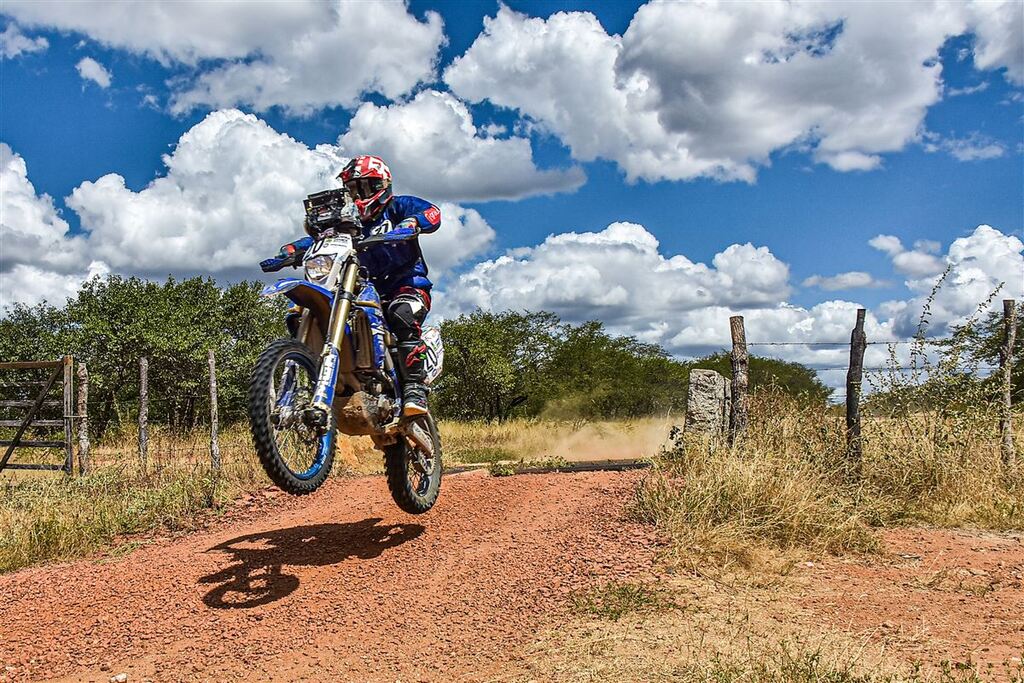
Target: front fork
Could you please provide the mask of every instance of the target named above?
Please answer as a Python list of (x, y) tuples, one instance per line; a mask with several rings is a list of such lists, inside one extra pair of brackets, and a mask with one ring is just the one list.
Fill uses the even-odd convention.
[(339, 288), (334, 298), (327, 337), (324, 342), (318, 379), (308, 420), (321, 429), (326, 430), (333, 404), (340, 360), (340, 350), (343, 344), (347, 321), (355, 298), (355, 291), (358, 279), (358, 265), (354, 259), (345, 264)]

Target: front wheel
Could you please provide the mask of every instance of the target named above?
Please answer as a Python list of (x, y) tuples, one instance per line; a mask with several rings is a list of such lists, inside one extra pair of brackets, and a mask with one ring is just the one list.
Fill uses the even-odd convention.
[(438, 498), (442, 473), (442, 460), (441, 443), (435, 420), (429, 415), (415, 418), (428, 433), (432, 444), (432, 454), (427, 454), (417, 447), (413, 446), (405, 436), (400, 436), (396, 443), (384, 448), (384, 462), (389, 490), (397, 505), (404, 511), (411, 514), (422, 514), (431, 509)]
[(279, 488), (292, 495), (301, 495), (313, 492), (323, 484), (330, 472), (334, 455), (335, 428), (332, 415), (330, 431), (322, 435), (303, 421), (304, 410), (309, 407), (315, 392), (319, 365), (307, 346), (293, 339), (280, 339), (271, 343), (259, 357), (250, 378), (248, 401), (250, 424), (256, 452), (266, 473)]

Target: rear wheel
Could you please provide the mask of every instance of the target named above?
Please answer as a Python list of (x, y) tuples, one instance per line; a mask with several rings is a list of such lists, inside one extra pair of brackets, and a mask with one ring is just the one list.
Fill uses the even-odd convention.
[(335, 428), (332, 415), (330, 431), (323, 436), (303, 421), (303, 412), (311, 403), (316, 388), (318, 364), (308, 347), (293, 339), (281, 339), (270, 344), (259, 357), (251, 375), (249, 389), (249, 417), (256, 452), (266, 473), (277, 486), (290, 494), (301, 495), (313, 492), (325, 481), (333, 464)]
[(403, 434), (396, 443), (384, 448), (384, 462), (389, 490), (397, 505), (404, 511), (411, 514), (422, 514), (431, 509), (435, 503), (439, 494), (442, 472), (442, 457), (440, 437), (434, 419), (430, 415), (414, 418), (429, 435), (432, 445), (432, 454), (428, 455), (420, 448), (412, 445)]

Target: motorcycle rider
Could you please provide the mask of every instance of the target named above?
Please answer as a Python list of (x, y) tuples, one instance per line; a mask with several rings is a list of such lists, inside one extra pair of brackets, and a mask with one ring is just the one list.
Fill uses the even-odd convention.
[[(375, 237), (373, 245), (362, 250), (360, 261), (381, 296), (386, 319), (392, 333), (398, 338), (399, 366), (403, 381), (403, 415), (409, 417), (428, 413), (425, 382), (426, 347), (421, 338), (421, 326), (431, 306), (431, 281), (427, 278), (428, 270), (418, 242), (418, 235), (435, 232), (440, 226), (441, 217), (439, 208), (426, 200), (410, 195), (393, 196), (391, 171), (383, 160), (377, 156), (361, 155), (352, 159), (337, 176), (345, 186), (356, 208), (361, 223), (364, 238)], [(287, 260), (292, 263), (301, 262), (302, 255), (314, 242), (310, 236), (282, 246), (279, 257), (270, 261)]]

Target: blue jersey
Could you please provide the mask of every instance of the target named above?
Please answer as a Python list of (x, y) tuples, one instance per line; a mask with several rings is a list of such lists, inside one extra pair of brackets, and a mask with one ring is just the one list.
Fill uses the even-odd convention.
[[(372, 247), (361, 253), (359, 262), (366, 267), (371, 280), (384, 298), (392, 296), (398, 289), (408, 286), (429, 291), (433, 283), (427, 278), (428, 270), (418, 243), (416, 233), (432, 233), (440, 227), (440, 210), (430, 202), (415, 196), (402, 195), (393, 197), (386, 208), (374, 222), (364, 225), (363, 232), (365, 236), (386, 234), (394, 238), (393, 242)], [(417, 231), (406, 228), (396, 229), (400, 222), (415, 219)]]

